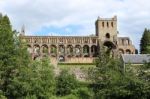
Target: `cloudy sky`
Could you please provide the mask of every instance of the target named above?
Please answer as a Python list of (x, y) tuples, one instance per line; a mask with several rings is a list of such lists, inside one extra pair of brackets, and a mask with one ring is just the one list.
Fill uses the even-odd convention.
[(150, 1), (148, 0), (0, 0), (0, 12), (8, 15), (12, 23), (14, 29), (20, 30), (23, 24), (24, 25), (25, 25), (27, 35), (76, 35), (74, 36), (83, 35), (87, 35), (94, 34), (95, 32), (95, 28), (94, 23), (98, 16), (106, 18), (112, 17), (117, 14), (118, 22), (118, 26), (119, 36), (129, 36), (132, 40), (136, 47), (139, 48), (139, 44), (142, 33), (145, 27), (146, 28), (150, 28), (150, 5), (149, 7)]

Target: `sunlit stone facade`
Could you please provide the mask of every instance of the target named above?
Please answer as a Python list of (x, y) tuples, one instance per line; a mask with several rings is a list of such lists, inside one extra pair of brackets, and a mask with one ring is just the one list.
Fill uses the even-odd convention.
[(29, 36), (25, 35), (25, 32), (23, 27), (20, 36), (22, 40), (23, 38), (26, 42), (28, 47), (28, 51), (31, 55), (33, 60), (38, 59), (39, 59), (46, 56), (50, 57), (51, 61), (53, 62), (57, 62), (62, 61), (60, 62), (75, 63), (92, 63), (94, 59), (97, 55), (101, 46), (105, 46), (109, 49), (111, 50), (111, 54), (113, 57), (117, 57), (120, 54), (134, 54), (135, 52), (135, 48), (131, 41), (128, 37), (118, 37), (117, 24), (117, 17), (115, 16), (112, 18), (98, 18), (95, 23), (96, 31), (95, 36)]

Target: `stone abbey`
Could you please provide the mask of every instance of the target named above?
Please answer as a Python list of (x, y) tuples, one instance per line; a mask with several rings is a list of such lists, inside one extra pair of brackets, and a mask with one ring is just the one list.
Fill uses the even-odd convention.
[(129, 38), (130, 37), (118, 37), (117, 22), (117, 16), (115, 16), (111, 18), (100, 18), (99, 16), (95, 23), (95, 26), (96, 32), (94, 36), (29, 36), (25, 35), (25, 33), (24, 28), (22, 28), (20, 36), (21, 38), (22, 39), (26, 41), (28, 47), (27, 51), (28, 50), (32, 57), (32, 59), (39, 59), (46, 56), (50, 57), (52, 62), (57, 62), (62, 61), (60, 62), (75, 63), (92, 63), (97, 55), (101, 46), (105, 46), (109, 49), (111, 49), (111, 53), (112, 57), (116, 57), (120, 54), (135, 54), (135, 48), (132, 42)]

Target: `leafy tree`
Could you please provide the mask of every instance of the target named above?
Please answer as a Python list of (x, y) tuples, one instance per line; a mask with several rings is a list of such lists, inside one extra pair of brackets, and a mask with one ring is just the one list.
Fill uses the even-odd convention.
[(140, 53), (143, 54), (149, 54), (150, 52), (150, 30), (146, 29), (145, 28), (143, 35), (141, 39), (140, 46)]
[(97, 64), (95, 68), (91, 68), (89, 71), (89, 76), (92, 81), (91, 87), (92, 87), (95, 94), (95, 98), (98, 99), (135, 99), (148, 99), (150, 90), (148, 86), (148, 83), (144, 83), (146, 82), (138, 78), (135, 74), (130, 71), (126, 71), (125, 74), (122, 69), (122, 66), (119, 60), (113, 59), (108, 56), (107, 53), (105, 53), (104, 49), (101, 49), (97, 60)]
[(2, 18), (0, 18), (0, 63), (0, 98), (5, 96), (9, 99), (49, 99), (54, 93), (55, 86), (55, 82), (52, 65), (50, 64), (49, 59), (43, 59), (40, 61), (33, 61), (29, 58), (29, 54), (27, 51), (26, 43), (18, 37), (16, 31), (13, 31), (8, 17), (6, 16), (2, 16)]
[(78, 83), (75, 77), (75, 75), (71, 74), (69, 74), (67, 70), (62, 70), (60, 74), (56, 79), (56, 94), (59, 96), (64, 96), (70, 94), (71, 94), (72, 90), (73, 90), (78, 87)]
[(11, 88), (10, 86), (9, 91), (11, 98), (14, 97), (14, 99), (23, 99), (29, 97), (35, 97), (35, 99), (48, 99), (52, 96), (54, 95), (55, 91), (55, 81), (53, 71), (52, 65), (50, 65), (50, 61), (49, 63), (48, 59), (43, 59), (40, 61), (33, 61), (29, 66), (25, 66), (22, 68), (20, 68), (20, 71), (18, 75), (13, 79), (11, 83)]
[(6, 96), (7, 94), (9, 85), (13, 77), (16, 73), (16, 68), (17, 64), (16, 60), (17, 61), (16, 57), (18, 52), (18, 48), (15, 46), (17, 46), (15, 42), (16, 42), (14, 38), (14, 36), (15, 32), (11, 30), (13, 29), (12, 28), (8, 17), (6, 16), (2, 16), (0, 19), (0, 43), (1, 41), (0, 46), (0, 81), (1, 79), (0, 87), (2, 91), (3, 91)]

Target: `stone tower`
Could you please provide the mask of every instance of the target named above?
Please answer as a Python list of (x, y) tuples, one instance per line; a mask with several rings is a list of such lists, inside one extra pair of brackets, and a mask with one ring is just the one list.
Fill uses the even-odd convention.
[(95, 25), (96, 29), (96, 36), (98, 37), (99, 45), (98, 43), (99, 48), (103, 47), (104, 45), (106, 49), (106, 52), (110, 53), (108, 54), (114, 57), (117, 56), (117, 16), (112, 17), (114, 18), (100, 18), (99, 16), (95, 23), (96, 27)]
[(118, 41), (117, 40), (117, 16), (112, 17), (114, 18), (100, 18), (99, 16), (95, 23), (96, 31), (96, 36), (98, 36), (98, 37), (101, 42), (104, 42), (108, 40), (112, 42)]

